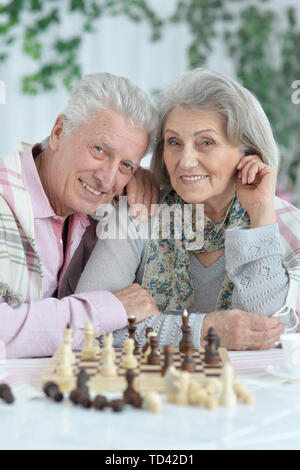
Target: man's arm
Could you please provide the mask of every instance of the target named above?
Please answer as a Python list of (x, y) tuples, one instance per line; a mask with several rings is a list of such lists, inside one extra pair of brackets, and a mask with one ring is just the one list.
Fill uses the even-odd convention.
[(0, 304), (0, 339), (6, 343), (7, 358), (14, 358), (51, 356), (63, 342), (63, 332), (68, 323), (73, 330), (74, 334), (73, 348), (81, 348), (83, 344), (83, 331), (86, 323), (91, 322), (100, 335), (124, 327), (128, 323), (125, 309), (116, 296), (106, 291), (100, 291), (72, 295), (59, 300), (55, 298), (49, 298), (24, 304), (17, 308), (10, 307), (3, 300)]

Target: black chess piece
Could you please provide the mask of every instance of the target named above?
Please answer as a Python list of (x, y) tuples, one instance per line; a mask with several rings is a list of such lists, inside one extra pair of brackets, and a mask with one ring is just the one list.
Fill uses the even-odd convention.
[(64, 398), (62, 393), (61, 393), (57, 384), (53, 382), (49, 381), (44, 385), (43, 389), (47, 397), (51, 398), (56, 402), (61, 402), (63, 399)]
[(214, 328), (210, 327), (206, 336), (205, 339), (207, 341), (207, 345), (205, 347), (205, 353), (204, 362), (209, 365), (215, 365), (219, 364), (220, 360), (220, 355), (219, 357), (218, 349), (220, 345), (220, 339), (217, 334)]
[(133, 382), (135, 377), (135, 373), (133, 369), (128, 369), (126, 372), (127, 387), (125, 391), (123, 393), (123, 403), (125, 404), (129, 404), (135, 407), (136, 408), (142, 408), (142, 406), (143, 400), (141, 395), (134, 389)]
[(164, 361), (163, 365), (161, 369), (161, 375), (164, 376), (168, 368), (172, 365), (173, 365), (173, 361), (174, 347), (170, 345), (164, 347)]
[(3, 384), (0, 384), (0, 398), (2, 398), (6, 404), (12, 404), (15, 400), (13, 394), (9, 385), (5, 383), (1, 383)]
[(150, 339), (151, 351), (149, 355), (147, 357), (147, 364), (152, 365), (160, 365), (161, 360), (160, 355), (158, 351), (158, 340), (157, 336), (151, 336)]
[(133, 339), (134, 341), (134, 354), (138, 354), (139, 352), (139, 346), (137, 341), (135, 337), (136, 325), (136, 319), (132, 314), (128, 319), (128, 324), (129, 338)]
[(182, 324), (181, 328), (182, 332), (182, 338), (179, 344), (179, 350), (181, 353), (185, 353), (190, 346), (190, 343), (192, 339), (192, 334), (191, 329), (188, 322), (189, 320), (189, 316), (186, 310), (185, 310), (182, 316)]

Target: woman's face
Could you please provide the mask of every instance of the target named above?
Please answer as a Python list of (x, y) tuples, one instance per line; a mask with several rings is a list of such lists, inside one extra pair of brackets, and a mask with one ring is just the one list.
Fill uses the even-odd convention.
[(235, 188), (234, 176), (238, 162), (243, 154), (241, 150), (230, 142), (226, 135), (221, 115), (207, 112), (200, 112), (177, 105), (171, 110), (167, 118), (164, 133), (164, 161), (169, 174), (172, 187), (186, 203), (205, 203), (220, 210), (232, 199)]

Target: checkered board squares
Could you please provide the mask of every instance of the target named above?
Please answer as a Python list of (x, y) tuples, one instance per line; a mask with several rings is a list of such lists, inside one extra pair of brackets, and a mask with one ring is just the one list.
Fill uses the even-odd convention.
[[(81, 360), (81, 351), (73, 351), (76, 359), (74, 366), (74, 377), (65, 380), (57, 376), (56, 371), (59, 358), (58, 352), (56, 352), (51, 361), (41, 380), (41, 385), (51, 380), (58, 384), (63, 392), (72, 390), (76, 387), (76, 383), (79, 372), (83, 369), (90, 377), (88, 384), (90, 391), (98, 393), (105, 392), (121, 392), (125, 390), (127, 384), (125, 379), (126, 371), (122, 366), (124, 353), (124, 349), (115, 348), (115, 363), (117, 370), (117, 376), (113, 377), (106, 377), (101, 375), (101, 365), (102, 367), (101, 353), (98, 360)], [(161, 375), (161, 367), (164, 362), (164, 357), (163, 350), (160, 350), (161, 360), (161, 365), (147, 365), (147, 359), (142, 352), (137, 354), (138, 366), (136, 370), (135, 387), (138, 391), (142, 392), (151, 391), (164, 392), (164, 379)], [(193, 357), (195, 364), (195, 372), (192, 373), (193, 378), (200, 381), (209, 377), (221, 377), (224, 362), (229, 360), (227, 352), (224, 348), (219, 348), (220, 361), (219, 365), (210, 366), (204, 362), (204, 349), (194, 349)], [(183, 356), (176, 348), (173, 357), (173, 365), (180, 370)]]

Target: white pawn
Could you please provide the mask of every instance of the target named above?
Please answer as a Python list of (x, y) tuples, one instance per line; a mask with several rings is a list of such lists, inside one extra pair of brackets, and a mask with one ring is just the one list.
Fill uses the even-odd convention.
[(110, 331), (110, 333), (105, 334), (103, 338), (103, 346), (104, 350), (108, 350), (112, 352), (112, 355), (114, 362), (116, 357), (115, 352), (113, 346), (113, 335)]
[(227, 361), (224, 365), (223, 370), (223, 377), (222, 375), (223, 386), (221, 394), (219, 400), (219, 404), (225, 406), (233, 406), (237, 404), (237, 398), (236, 394), (234, 390), (234, 371), (232, 365), (228, 362)]
[(127, 338), (125, 342), (124, 350), (125, 354), (123, 360), (122, 365), (124, 369), (134, 369), (138, 367), (138, 362), (135, 356), (134, 355), (134, 346), (135, 348), (134, 340), (130, 338)]
[(171, 403), (175, 403), (176, 399), (176, 395), (178, 391), (178, 380), (180, 372), (178, 371), (174, 365), (171, 365), (167, 370), (164, 377), (165, 391), (165, 392), (167, 396), (167, 401)]
[(107, 348), (108, 349), (103, 349), (102, 353), (102, 357), (103, 361), (101, 369), (101, 375), (104, 376), (109, 377), (113, 377), (117, 375), (117, 370), (116, 366), (114, 362), (114, 358), (115, 354), (113, 349)]
[(178, 390), (175, 397), (175, 402), (180, 405), (188, 405), (189, 403), (189, 393), (190, 373), (186, 371), (182, 371), (179, 375), (177, 384), (174, 385), (177, 385)]
[(151, 352), (151, 343), (150, 341), (151, 337), (156, 336), (158, 335), (154, 332), (152, 331), (148, 333), (147, 338), (147, 348), (144, 353), (144, 358), (146, 359)]
[(162, 402), (160, 397), (158, 393), (156, 392), (147, 392), (145, 396), (145, 404), (146, 408), (155, 413), (160, 413), (162, 410)]
[(87, 323), (84, 330), (85, 342), (85, 344), (82, 350), (82, 354), (81, 356), (82, 360), (97, 360), (98, 358), (98, 347), (95, 347), (94, 339), (95, 331), (92, 324), (91, 323)]
[(246, 404), (250, 404), (254, 402), (254, 397), (247, 389), (244, 384), (236, 382), (237, 383), (234, 383), (233, 387), (239, 401)]
[(72, 350), (72, 344), (73, 340), (72, 333), (73, 335), (73, 330), (69, 328), (65, 328), (64, 333), (64, 344), (67, 348), (69, 352), (68, 353), (70, 357), (70, 361), (73, 366), (76, 362), (76, 357)]
[(70, 358), (68, 346), (64, 345), (63, 344), (60, 348), (60, 357), (59, 364), (57, 368), (56, 374), (60, 377), (66, 378), (73, 377), (73, 370)]

